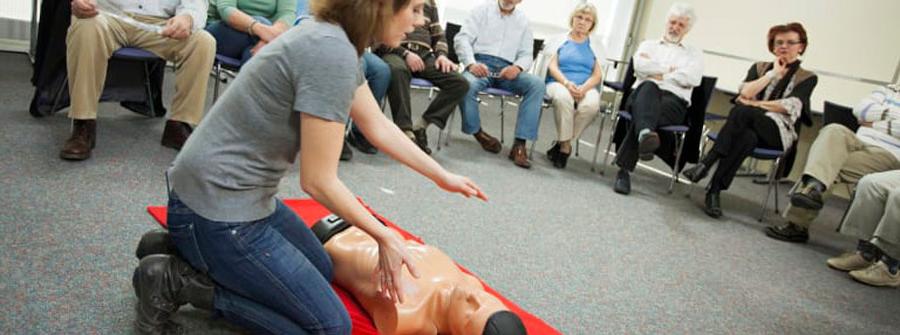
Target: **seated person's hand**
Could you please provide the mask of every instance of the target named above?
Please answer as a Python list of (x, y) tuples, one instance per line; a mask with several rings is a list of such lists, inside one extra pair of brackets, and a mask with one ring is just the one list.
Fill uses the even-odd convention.
[(457, 71), (457, 65), (450, 61), (446, 56), (442, 55), (436, 59), (435, 63), (435, 67), (443, 73), (447, 73), (453, 71)]
[(274, 40), (280, 33), (275, 27), (270, 26), (260, 22), (259, 23), (253, 24), (252, 31), (255, 36), (259, 37), (261, 41), (270, 42)]
[(510, 65), (502, 69), (499, 75), (501, 79), (512, 80), (516, 79), (521, 72), (520, 68), (518, 66), (514, 65)]
[(871, 128), (873, 124), (873, 122), (867, 122), (859, 121), (859, 125), (860, 127), (864, 127)]
[(256, 55), (262, 48), (263, 47), (269, 43), (266, 42), (261, 40), (250, 50), (251, 54), (252, 55)]
[(656, 75), (651, 75), (647, 78), (649, 78), (661, 81), (663, 80), (663, 75), (661, 74), (654, 74)]
[(188, 15), (178, 15), (166, 21), (166, 24), (160, 33), (162, 36), (174, 39), (181, 40), (190, 36), (193, 23), (192, 18)]
[(96, 16), (98, 13), (96, 4), (95, 0), (72, 0), (71, 5), (71, 10), (72, 14), (78, 18), (90, 18)]
[(405, 58), (406, 63), (410, 70), (413, 73), (422, 71), (426, 67), (422, 59), (418, 54), (411, 52), (407, 52)]
[(489, 70), (486, 65), (480, 63), (476, 63), (468, 66), (467, 70), (471, 73), (477, 77), (481, 78), (486, 77), (489, 75)]
[(588, 91), (593, 88), (586, 85), (581, 85), (576, 88), (578, 93), (579, 93), (579, 98), (576, 99), (580, 100), (586, 96)]

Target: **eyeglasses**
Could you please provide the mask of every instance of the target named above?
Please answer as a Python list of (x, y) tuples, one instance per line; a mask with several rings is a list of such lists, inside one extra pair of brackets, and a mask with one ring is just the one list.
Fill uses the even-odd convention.
[(775, 47), (776, 46), (780, 46), (784, 45), (788, 46), (792, 46), (800, 44), (802, 44), (802, 42), (793, 40), (790, 41), (776, 40), (774, 42)]

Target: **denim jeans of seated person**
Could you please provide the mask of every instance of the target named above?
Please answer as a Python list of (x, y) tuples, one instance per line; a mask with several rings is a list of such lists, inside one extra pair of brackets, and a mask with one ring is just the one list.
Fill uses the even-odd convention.
[(350, 334), (351, 324), (347, 311), (329, 284), (333, 270), (331, 261), (320, 242), (295, 213), (278, 200), (274, 214), (259, 220), (248, 222), (218, 222), (205, 219), (189, 208), (172, 191), (168, 206), (168, 228), (181, 256), (197, 270), (208, 274), (216, 282), (214, 302), (215, 313), (227, 320), (245, 328), (252, 333), (287, 334)]
[(467, 70), (463, 75), (469, 82), (469, 90), (460, 106), (463, 117), (462, 131), (467, 134), (473, 134), (481, 128), (481, 123), (477, 96), (479, 92), (489, 87), (506, 90), (523, 97), (518, 112), (515, 134), (515, 138), (529, 140), (535, 140), (537, 137), (542, 99), (545, 93), (545, 83), (537, 77), (523, 71), (515, 80), (507, 80), (494, 77), (512, 63), (503, 59), (489, 55), (475, 54), (476, 61), (486, 65), (492, 75), (480, 79)]

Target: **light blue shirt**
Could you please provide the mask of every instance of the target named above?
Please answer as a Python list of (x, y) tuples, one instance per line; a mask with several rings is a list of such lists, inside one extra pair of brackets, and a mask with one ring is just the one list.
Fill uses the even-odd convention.
[(189, 15), (192, 19), (192, 30), (195, 31), (202, 29), (206, 26), (208, 4), (207, 0), (99, 0), (105, 2), (113, 7), (128, 13), (164, 18), (169, 18), (180, 15)]
[(489, 0), (472, 9), (469, 16), (454, 39), (456, 52), (461, 64), (467, 66), (476, 63), (474, 54), (486, 54), (501, 58), (519, 66), (524, 70), (529, 70), (533, 61), (533, 38), (528, 19), (520, 9), (515, 9), (510, 15), (502, 15), (497, 0)]
[[(591, 49), (589, 40), (579, 43), (568, 40), (559, 48), (557, 57), (560, 71), (564, 74), (567, 79), (577, 85), (581, 85), (588, 80), (593, 73), (594, 65), (596, 61), (596, 57)], [(556, 81), (552, 76), (548, 76), (548, 83)]]

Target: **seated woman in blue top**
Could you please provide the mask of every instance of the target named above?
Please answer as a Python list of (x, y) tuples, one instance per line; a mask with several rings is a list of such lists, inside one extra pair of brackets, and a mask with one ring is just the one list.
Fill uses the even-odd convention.
[(582, 132), (598, 113), (603, 104), (600, 99), (600, 92), (595, 89), (602, 81), (603, 44), (599, 39), (590, 37), (597, 23), (597, 10), (592, 4), (586, 3), (577, 6), (570, 16), (570, 33), (549, 42), (545, 51), (549, 58), (547, 93), (554, 107), (558, 136), (556, 144), (547, 152), (547, 156), (557, 168), (565, 168), (572, 147), (571, 142), (578, 139)]
[(209, 3), (207, 31), (216, 39), (217, 44), (216, 53), (240, 60), (242, 65), (262, 47), (273, 40), (293, 25), (296, 15), (297, 0), (210, 0)]

